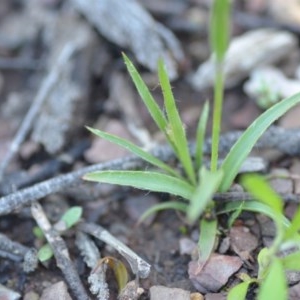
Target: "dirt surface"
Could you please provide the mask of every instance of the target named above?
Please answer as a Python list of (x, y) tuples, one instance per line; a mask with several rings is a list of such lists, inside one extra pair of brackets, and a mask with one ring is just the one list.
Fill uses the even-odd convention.
[[(212, 99), (212, 90), (207, 31), (209, 16), (207, 0), (123, 1), (121, 6), (115, 1), (44, 0), (1, 0), (0, 5), (0, 197), (0, 299), (117, 299), (117, 285), (113, 272), (108, 272), (106, 281), (110, 292), (109, 298), (92, 295), (89, 289), (88, 276), (98, 265), (91, 267), (85, 264), (82, 251), (75, 241), (85, 224), (98, 225), (152, 266), (147, 278), (137, 278), (127, 261), (114, 247), (94, 237), (90, 240), (99, 250), (102, 257), (113, 257), (124, 263), (132, 280), (142, 289), (140, 299), (225, 299), (229, 289), (239, 282), (238, 274), (257, 275), (257, 254), (262, 247), (270, 244), (274, 235), (274, 227), (271, 221), (263, 216), (243, 212), (230, 228), (227, 215), (220, 217), (218, 242), (210, 264), (205, 269), (205, 278), (200, 278), (194, 274), (197, 255), (198, 226), (189, 225), (182, 214), (172, 211), (163, 211), (148, 218), (144, 223), (137, 225), (140, 214), (153, 205), (171, 199), (168, 195), (147, 193), (131, 189), (85, 183), (79, 178), (84, 174), (60, 181), (61, 176), (97, 163), (111, 162), (120, 168), (128, 168), (127, 152), (90, 134), (84, 126), (92, 126), (123, 137), (148, 149), (164, 143), (163, 137), (155, 127), (132, 85), (120, 54), (125, 51), (139, 69), (160, 105), (162, 98), (155, 73), (157, 57), (163, 57), (167, 64), (177, 102), (189, 139), (193, 140), (198, 118), (205, 100)], [(223, 133), (245, 129), (270, 103), (296, 92), (300, 82), (299, 65), (300, 6), (297, 1), (284, 1), (286, 14), (282, 14), (282, 1), (238, 1), (233, 8), (232, 37), (246, 39), (236, 43), (226, 67), (227, 77), (222, 128)], [(263, 170), (270, 178), (271, 185), (279, 192), (287, 196), (286, 213), (290, 218), (298, 205), (288, 199), (299, 200), (300, 188), (300, 165), (299, 154), (293, 155), (267, 145), (257, 148), (254, 154), (262, 158), (268, 167)], [(33, 217), (34, 213), (44, 213), (51, 225), (55, 224), (66, 210), (74, 205), (83, 208), (82, 223), (61, 235), (69, 252), (63, 260), (55, 259), (35, 265), (36, 254), (32, 249), (38, 250), (45, 242), (33, 235), (38, 217)], [(287, 130), (300, 127), (298, 106), (275, 124)], [(292, 273), (287, 275), (290, 285), (290, 299), (300, 299), (300, 274)], [(6, 197), (26, 188), (31, 188), (47, 181), (39, 194), (32, 190), (7, 204)], [(258, 77), (262, 69), (266, 80), (262, 91)], [(63, 269), (71, 267), (74, 277), (67, 279)], [(256, 285), (248, 292), (248, 299), (255, 299)], [(65, 253), (63, 242), (59, 241), (57, 252)], [(237, 184), (232, 191), (244, 193)], [(32, 270), (24, 269), (24, 261), (30, 264)], [(41, 207), (29, 207), (34, 202), (40, 203)], [(49, 230), (51, 236), (56, 238), (57, 231)], [(126, 299), (134, 299), (137, 295), (129, 294)], [(51, 184), (58, 177), (56, 187)], [(77, 278), (83, 285), (76, 286)], [(207, 130), (210, 134), (211, 120)], [(137, 164), (136, 168), (145, 167)]]

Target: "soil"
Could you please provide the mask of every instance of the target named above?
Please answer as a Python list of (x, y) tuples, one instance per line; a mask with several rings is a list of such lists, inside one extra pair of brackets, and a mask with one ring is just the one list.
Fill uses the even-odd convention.
[[(60, 43), (84, 32), (85, 47), (76, 52), (76, 59), (66, 60), (63, 75), (51, 88), (49, 93), (54, 92), (41, 107), (24, 136), (21, 144), (6, 168), (0, 184), (0, 208), (4, 197), (20, 190), (98, 162), (109, 161), (128, 155), (128, 153), (91, 135), (83, 126), (87, 125), (100, 128), (146, 146), (163, 143), (162, 136), (157, 130), (130, 82), (121, 58), (121, 52), (125, 51), (132, 58), (160, 104), (162, 100), (155, 73), (141, 63), (129, 46), (120, 45), (97, 30), (97, 26), (74, 8), (73, 1), (53, 0), (10, 1), (2, 0), (0, 4), (0, 162), (4, 160), (19, 128), (24, 127), (24, 119), (56, 61), (62, 48)], [(76, 186), (64, 188), (36, 199), (41, 205), (51, 224), (55, 224), (66, 210), (73, 206), (80, 206), (83, 210), (82, 222), (97, 223), (151, 265), (151, 272), (147, 278), (139, 280), (139, 286), (144, 290), (139, 299), (160, 299), (150, 291), (150, 287), (159, 286), (182, 289), (194, 294), (193, 299), (200, 299), (200, 293), (207, 299), (225, 299), (227, 291), (239, 281), (237, 274), (245, 273), (252, 277), (257, 275), (257, 255), (260, 249), (271, 241), (274, 236), (274, 227), (268, 218), (248, 213), (241, 214), (232, 226), (228, 228), (229, 214), (219, 218), (219, 234), (215, 254), (238, 258), (242, 266), (230, 274), (224, 284), (219, 288), (203, 291), (189, 278), (189, 265), (195, 258), (195, 248), (199, 234), (198, 225), (188, 225), (183, 214), (169, 210), (157, 213), (141, 224), (137, 224), (140, 215), (152, 205), (170, 200), (171, 196), (105, 185), (101, 186), (82, 182)], [(138, 1), (151, 16), (171, 30), (179, 42), (184, 54), (184, 60), (176, 62), (178, 74), (172, 85), (189, 139), (193, 139), (199, 114), (206, 99), (212, 99), (213, 95), (211, 87), (197, 91), (188, 80), (200, 65), (209, 58), (209, 46), (207, 40), (208, 7), (206, 0), (182, 1), (142, 1)], [(55, 259), (40, 264), (31, 272), (25, 273), (22, 266), (23, 257), (5, 249), (4, 244), (0, 239), (0, 299), (54, 299), (47, 297), (45, 291), (54, 284), (62, 281), (67, 282)], [(254, 28), (284, 28), (299, 41), (300, 23), (295, 19), (281, 20), (276, 13), (275, 4), (268, 6), (270, 1), (239, 1), (233, 9), (232, 35), (237, 37)], [(223, 133), (246, 128), (262, 111), (255, 101), (245, 94), (243, 85), (249, 74), (225, 92), (222, 127)], [(299, 158), (276, 152), (258, 150), (256, 154), (268, 162), (267, 174), (273, 187), (280, 193), (298, 195), (299, 191), (300, 162)], [(39, 249), (44, 243), (33, 234), (36, 224), (28, 204), (0, 216), (0, 232), (12, 241), (29, 248)], [(75, 242), (78, 227), (74, 226), (63, 235), (76, 271), (88, 292), (88, 277), (91, 271), (86, 265)], [(109, 245), (93, 238), (103, 257), (115, 257), (125, 264), (131, 280), (136, 279), (125, 259)], [(290, 299), (299, 299), (300, 274), (289, 275), (289, 283), (295, 287), (290, 290)], [(113, 274), (109, 272), (107, 279), (111, 299), (117, 299), (117, 284)], [(277, 124), (287, 128), (300, 126), (293, 115), (287, 116)], [(63, 289), (58, 291), (58, 299), (80, 299), (70, 287), (67, 296), (63, 296)], [(290, 218), (298, 206), (294, 203), (286, 203), (286, 213)], [(58, 32), (67, 26), (67, 19), (71, 25), (70, 33), (57, 39)], [(289, 69), (291, 63), (282, 60), (274, 65)], [(247, 299), (254, 299), (257, 290), (255, 285), (249, 291)], [(300, 15), (300, 5), (294, 9)], [(87, 292), (90, 298), (97, 299), (91, 293)], [(60, 23), (59, 31), (53, 24)], [(207, 128), (210, 135), (211, 120)], [(14, 298), (13, 291), (19, 294)], [(83, 30), (82, 23), (88, 28)]]

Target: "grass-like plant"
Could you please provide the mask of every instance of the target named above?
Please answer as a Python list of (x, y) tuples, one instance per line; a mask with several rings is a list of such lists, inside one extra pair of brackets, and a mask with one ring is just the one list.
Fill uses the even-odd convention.
[(278, 194), (274, 192), (267, 182), (261, 176), (255, 175), (245, 175), (241, 181), (243, 185), (254, 197), (257, 201), (249, 201), (248, 206), (251, 204), (253, 208), (252, 210), (261, 212), (260, 207), (264, 207), (263, 211), (273, 220), (276, 226), (276, 236), (272, 244), (269, 248), (263, 248), (258, 255), (258, 264), (259, 266), (257, 278), (251, 278), (245, 274), (240, 275), (243, 282), (231, 289), (228, 295), (228, 300), (236, 300), (245, 299), (248, 289), (251, 284), (259, 284), (260, 286), (257, 299), (261, 300), (278, 299), (288, 299), (288, 289), (285, 271), (289, 270), (300, 271), (300, 236), (299, 232), (300, 228), (300, 208), (299, 206), (290, 223), (284, 216), (283, 205), (283, 201)]
[[(173, 168), (140, 147), (128, 141), (97, 129), (87, 128), (92, 132), (102, 138), (124, 147), (150, 164), (154, 167), (145, 171), (128, 171), (116, 170), (96, 172), (84, 175), (85, 180), (128, 186), (151, 191), (168, 193), (178, 197), (177, 200), (159, 204), (153, 207), (144, 214), (142, 219), (155, 211), (166, 209), (173, 209), (185, 212), (188, 220), (192, 223), (200, 219), (199, 251), (200, 255), (199, 261), (203, 266), (213, 250), (217, 233), (217, 214), (241, 209), (241, 203), (230, 203), (221, 211), (217, 211), (212, 200), (214, 193), (227, 191), (237, 175), (242, 164), (253, 148), (257, 141), (273, 122), (294, 106), (300, 102), (300, 94), (287, 98), (276, 104), (259, 116), (246, 130), (228, 153), (220, 166), (218, 166), (219, 138), (220, 133), (224, 82), (223, 65), (229, 38), (230, 0), (214, 0), (211, 10), (210, 39), (215, 62), (215, 77), (213, 117), (211, 168), (207, 170), (203, 165), (203, 145), (209, 111), (209, 103), (205, 104), (198, 124), (196, 136), (196, 150), (194, 159), (190, 153), (184, 127), (179, 114), (165, 67), (162, 61), (158, 61), (158, 76), (164, 99), (164, 110), (160, 108), (133, 64), (124, 53), (123, 57), (128, 71), (140, 96), (157, 126), (163, 132), (167, 142), (173, 150), (181, 165), (183, 172)], [(252, 210), (264, 213), (276, 220), (280, 219), (272, 206), (263, 202), (250, 201), (243, 204), (242, 209)]]

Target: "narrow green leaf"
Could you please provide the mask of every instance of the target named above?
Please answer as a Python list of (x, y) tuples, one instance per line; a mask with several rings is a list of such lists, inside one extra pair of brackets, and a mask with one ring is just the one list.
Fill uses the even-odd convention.
[(154, 205), (148, 209), (143, 213), (139, 219), (138, 223), (140, 223), (142, 222), (151, 215), (157, 212), (162, 210), (166, 210), (173, 209), (179, 211), (186, 212), (187, 208), (187, 204), (182, 202), (174, 201), (169, 201), (171, 202), (166, 202), (155, 205)]
[(220, 191), (223, 192), (227, 191), (232, 183), (238, 172), (242, 164), (253, 148), (257, 141), (268, 128), (275, 121), (280, 117), (286, 113), (287, 111), (300, 102), (300, 93), (299, 93), (287, 98), (276, 104), (266, 111), (255, 120), (246, 130), (238, 140), (233, 146), (223, 162), (221, 167), (226, 175), (224, 176), (220, 187)]
[(238, 217), (239, 217), (243, 210), (244, 204), (244, 200), (239, 206), (237, 210), (233, 211), (233, 212), (230, 216), (227, 223), (228, 223), (228, 228), (231, 228)]
[(216, 56), (218, 62), (222, 61), (225, 55), (228, 46), (229, 38), (230, 13), (230, 6), (231, 0), (214, 0), (211, 11), (210, 32), (210, 39), (211, 47)]
[(241, 182), (242, 184), (246, 189), (248, 191), (253, 195), (255, 199), (264, 203), (274, 210), (274, 212), (279, 213), (277, 214), (282, 215), (283, 211), (283, 202), (279, 195), (278, 195), (264, 179), (262, 176), (255, 174), (247, 174), (242, 177)]
[[(244, 200), (243, 208), (243, 210), (261, 213), (269, 217), (274, 221), (278, 219), (278, 217), (277, 213), (275, 214), (273, 209), (272, 209), (267, 205), (258, 201), (252, 200), (247, 201), (249, 200), (245, 201)], [(217, 213), (218, 214), (228, 213), (234, 211), (239, 208), (241, 204), (243, 201), (233, 201), (235, 202), (230, 202), (226, 203), (224, 207), (218, 210)], [(280, 222), (286, 227), (287, 227), (291, 226), (289, 220), (282, 215), (281, 218)]]
[(250, 284), (253, 283), (250, 281), (246, 281), (248, 282), (242, 282), (233, 287), (229, 292), (227, 296), (227, 300), (242, 300), (246, 299), (247, 292)]
[(194, 222), (200, 216), (207, 206), (210, 201), (211, 201), (212, 197), (217, 190), (221, 181), (223, 176), (223, 172), (221, 169), (214, 172), (208, 171), (204, 166), (199, 173), (199, 182), (200, 182), (191, 198), (190, 204), (187, 212), (187, 216), (190, 222)]
[(285, 273), (283, 265), (281, 261), (276, 257), (274, 257), (268, 272), (267, 277), (263, 281), (259, 290), (258, 297), (259, 300), (265, 300), (276, 299), (287, 300), (288, 298), (288, 290)]
[(162, 111), (159, 107), (157, 103), (151, 94), (148, 88), (135, 67), (128, 57), (123, 53), (123, 58), (125, 62), (127, 69), (132, 79), (139, 94), (147, 108), (150, 114), (160, 130), (165, 133), (168, 124), (167, 120)]
[(169, 123), (169, 130), (167, 134), (170, 139), (175, 145), (176, 148), (174, 150), (178, 155), (178, 157), (191, 183), (196, 184), (196, 177), (192, 162), (184, 127), (179, 114), (175, 101), (166, 69), (162, 61), (160, 59), (158, 66), (158, 71), (159, 79), (164, 98), (164, 102)]
[(144, 160), (157, 167), (163, 170), (171, 175), (175, 176), (179, 178), (182, 178), (182, 176), (172, 168), (151, 154), (145, 151), (141, 148), (137, 146), (129, 141), (108, 133), (104, 132), (100, 130), (88, 127), (86, 128), (94, 134), (102, 138), (120, 146), (140, 157)]
[(147, 190), (155, 192), (162, 192), (180, 196), (186, 199), (190, 199), (193, 193), (194, 189), (190, 184), (183, 180), (171, 176), (156, 172), (142, 171), (100, 171), (87, 174), (82, 178), (86, 180), (104, 183), (115, 184), (125, 186), (130, 186), (135, 188)]
[(61, 222), (62, 220), (65, 224), (67, 229), (71, 228), (71, 227), (79, 221), (82, 215), (82, 207), (77, 206), (73, 206), (75, 207), (72, 207), (65, 212), (61, 218)]
[(199, 263), (204, 266), (214, 249), (215, 241), (217, 234), (217, 219), (209, 220), (202, 218), (200, 222), (200, 234), (198, 244), (200, 257), (199, 255)]
[(292, 253), (282, 258), (281, 259), (285, 269), (288, 270), (296, 271), (300, 271), (300, 252), (298, 251), (293, 253)]
[(54, 255), (53, 252), (53, 251), (49, 244), (46, 244), (44, 245), (39, 249), (38, 254), (38, 258), (40, 262), (43, 262), (49, 260)]
[(196, 139), (195, 158), (195, 166), (196, 164), (195, 170), (199, 170), (202, 165), (203, 155), (203, 146), (205, 137), (206, 129), (209, 113), (209, 103), (210, 102), (206, 101), (203, 107), (202, 111), (201, 116), (198, 123), (196, 135)]

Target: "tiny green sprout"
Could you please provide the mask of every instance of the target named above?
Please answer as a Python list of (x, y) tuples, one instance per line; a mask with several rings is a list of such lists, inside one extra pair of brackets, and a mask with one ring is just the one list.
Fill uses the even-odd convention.
[[(300, 226), (299, 222), (300, 214), (300, 207), (296, 212), (290, 223), (284, 216), (283, 201), (280, 197), (270, 186), (263, 177), (256, 175), (244, 175), (241, 181), (242, 185), (253, 195), (255, 200), (251, 201), (256, 211), (266, 214), (265, 206), (269, 208), (268, 216), (272, 218), (276, 226), (276, 235), (273, 242), (270, 247), (261, 248), (257, 258), (259, 270), (257, 278), (249, 278), (236, 286), (228, 293), (228, 300), (245, 299), (249, 285), (254, 282), (259, 284), (258, 300), (278, 299), (287, 300), (288, 288), (285, 272), (288, 270), (300, 270), (300, 263), (298, 263), (300, 256), (300, 252), (299, 248), (300, 236), (299, 232)], [(250, 206), (243, 206), (244, 210), (250, 209)], [(263, 206), (258, 205), (263, 203)]]
[(42, 230), (37, 226), (36, 225), (33, 229), (33, 233), (35, 237), (41, 240), (44, 239), (44, 235)]
[(45, 262), (49, 260), (53, 257), (53, 251), (50, 245), (48, 244), (43, 245), (39, 250), (38, 253), (38, 258), (40, 262)]
[[(74, 206), (74, 207), (69, 208), (62, 216), (58, 222), (53, 226), (59, 233), (62, 233), (67, 230), (71, 228), (78, 223), (81, 218), (82, 214), (82, 208), (78, 206)], [(42, 262), (44, 262), (52, 258), (53, 254), (51, 247), (47, 242), (46, 244), (41, 247), (38, 252), (38, 259)], [(42, 239), (44, 238), (44, 235), (42, 231), (39, 227), (35, 227), (33, 230), (34, 233), (37, 238)]]
[(60, 220), (62, 222), (65, 224), (65, 228), (68, 229), (69, 229), (75, 225), (80, 219), (82, 215), (82, 207), (76, 206), (74, 206), (67, 210), (63, 215)]

